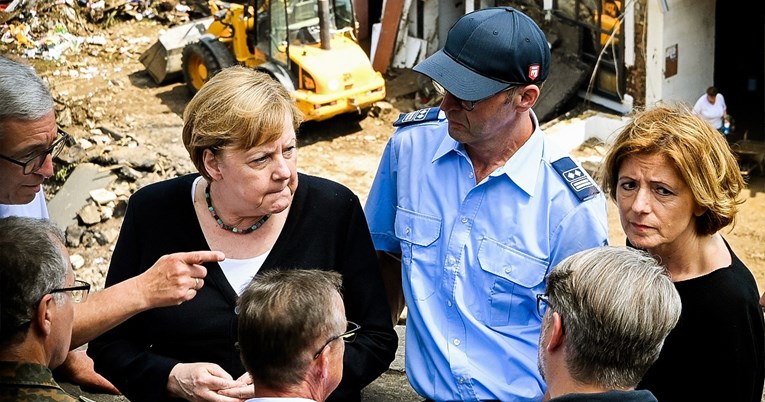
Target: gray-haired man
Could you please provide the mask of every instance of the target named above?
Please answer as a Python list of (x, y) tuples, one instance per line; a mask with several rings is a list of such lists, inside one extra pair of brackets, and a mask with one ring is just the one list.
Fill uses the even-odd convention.
[(549, 396), (556, 402), (599, 401), (657, 402), (650, 390), (634, 390), (644, 374), (659, 356), (665, 338), (677, 323), (681, 312), (680, 297), (665, 268), (647, 253), (632, 248), (604, 246), (583, 251), (569, 257), (556, 266), (548, 276), (546, 293), (537, 296), (537, 310), (543, 317), (539, 346), (539, 369), (547, 383)]
[(0, 313), (0, 401), (77, 401), (54, 382), (51, 370), (59, 366), (64, 360), (69, 350), (74, 319), (74, 304), (86, 300), (90, 288), (89, 284), (75, 280), (61, 231), (48, 220), (19, 217), (0, 218)]
[(340, 383), (343, 371), (343, 356), (346, 342), (352, 342), (360, 326), (346, 320), (341, 291), (342, 276), (336, 272), (317, 269), (299, 270), (272, 270), (257, 274), (238, 300), (239, 311), (238, 336), (242, 361), (251, 377), (254, 385), (255, 397), (247, 402), (270, 401), (276, 398), (304, 399), (323, 402)]
[[(57, 126), (52, 97), (46, 84), (30, 66), (0, 55), (0, 217), (19, 216), (48, 219), (48, 212), (41, 184), (54, 174), (53, 158), (71, 141), (71, 137)], [(72, 349), (80, 346), (135, 314), (152, 308), (179, 304), (194, 297), (201, 278), (206, 276), (205, 262), (223, 260), (223, 254), (215, 251), (199, 251), (162, 256), (152, 268), (141, 275), (118, 285), (93, 294), (88, 302), (77, 304), (72, 336)], [(111, 383), (93, 371), (93, 363), (84, 351), (72, 351), (62, 366), (62, 373), (72, 382), (114, 393), (119, 392)]]

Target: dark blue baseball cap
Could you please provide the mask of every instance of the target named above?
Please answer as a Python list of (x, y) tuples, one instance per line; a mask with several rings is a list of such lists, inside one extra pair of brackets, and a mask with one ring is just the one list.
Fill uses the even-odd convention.
[(543, 82), (547, 78), (550, 67), (550, 47), (542, 30), (530, 17), (511, 7), (491, 7), (474, 11), (464, 15), (450, 29), (444, 47), (414, 67), (414, 70), (427, 76), (440, 84), (450, 93), (460, 99), (472, 101), (483, 99), (493, 95), (513, 85), (536, 84)]

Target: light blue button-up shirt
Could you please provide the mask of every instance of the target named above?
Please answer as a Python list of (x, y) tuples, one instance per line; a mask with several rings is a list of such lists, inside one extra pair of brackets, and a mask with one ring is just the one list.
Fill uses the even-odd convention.
[(365, 209), (376, 249), (402, 254), (403, 288), (407, 304), (406, 347), (406, 370), (413, 388), (421, 395), (437, 401), (473, 401), (491, 399), (506, 401), (540, 401), (546, 388), (537, 368), (537, 349), (541, 320), (536, 311), (536, 294), (545, 292), (545, 276), (562, 259), (579, 251), (607, 243), (607, 204), (602, 192), (584, 201), (580, 200), (561, 173), (552, 168), (552, 162), (568, 154), (557, 149), (538, 127), (530, 138), (505, 164), (477, 185), (471, 162), (462, 145), (448, 136), (446, 119), (399, 128), (386, 146)]

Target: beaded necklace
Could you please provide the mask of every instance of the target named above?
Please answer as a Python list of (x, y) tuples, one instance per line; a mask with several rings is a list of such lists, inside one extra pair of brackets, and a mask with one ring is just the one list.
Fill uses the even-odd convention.
[(214, 219), (221, 228), (228, 231), (238, 234), (247, 234), (252, 232), (262, 226), (269, 218), (270, 214), (265, 215), (253, 225), (245, 229), (241, 229), (225, 224), (222, 220), (217, 214), (212, 204), (210, 193), (210, 183), (208, 183), (206, 187), (204, 195), (207, 203), (208, 209)]

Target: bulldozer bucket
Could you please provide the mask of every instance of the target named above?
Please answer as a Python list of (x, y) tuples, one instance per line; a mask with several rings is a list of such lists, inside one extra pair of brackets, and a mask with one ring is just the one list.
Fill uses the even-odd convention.
[(157, 41), (140, 56), (140, 61), (157, 84), (161, 84), (172, 80), (179, 79), (182, 75), (182, 52), (186, 44), (198, 40), (201, 36), (205, 34), (208, 28), (213, 21), (213, 17), (207, 17), (171, 28), (161, 35)]

